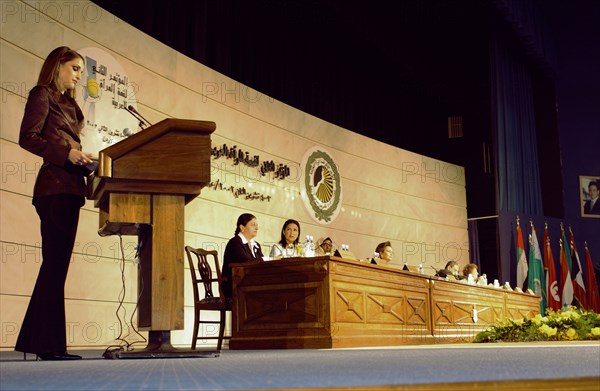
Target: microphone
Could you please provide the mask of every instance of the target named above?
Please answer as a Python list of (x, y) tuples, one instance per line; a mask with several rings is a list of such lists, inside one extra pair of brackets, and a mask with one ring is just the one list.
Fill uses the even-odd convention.
[[(127, 108), (128, 107), (123, 107), (123, 109), (133, 116), (135, 119), (139, 121), (139, 124), (138, 124), (140, 128), (144, 129), (145, 123), (146, 122), (132, 111)], [(133, 106), (128, 106), (131, 107)]]
[(131, 105), (129, 105), (128, 108), (128, 110), (140, 117), (148, 126), (152, 126), (152, 124), (146, 119)]
[(134, 134), (134, 132), (133, 132), (128, 128), (124, 128), (122, 133), (124, 137), (128, 137)]

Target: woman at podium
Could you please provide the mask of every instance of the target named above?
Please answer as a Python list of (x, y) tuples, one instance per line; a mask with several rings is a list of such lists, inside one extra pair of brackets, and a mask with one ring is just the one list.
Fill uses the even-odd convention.
[(58, 47), (51, 52), (43, 63), (36, 86), (29, 92), (20, 129), (19, 146), (43, 158), (43, 163), (38, 173), (33, 192), (33, 204), (41, 221), (42, 262), (34, 289), (16, 343), (15, 350), (27, 353), (33, 353), (43, 360), (66, 360), (81, 359), (78, 355), (68, 354), (66, 350), (66, 332), (64, 288), (76, 235), (80, 209), (85, 203), (86, 187), (84, 177), (91, 172), (84, 165), (92, 163), (91, 155), (83, 152), (80, 142), (80, 134), (84, 124), (84, 117), (74, 98), (76, 86), (79, 82), (84, 65), (84, 58), (78, 53), (67, 47)]

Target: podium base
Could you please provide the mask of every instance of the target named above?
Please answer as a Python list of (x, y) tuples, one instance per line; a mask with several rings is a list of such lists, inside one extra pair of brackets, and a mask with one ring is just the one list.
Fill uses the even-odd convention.
[(208, 351), (204, 350), (181, 349), (173, 347), (170, 342), (170, 331), (150, 331), (147, 345), (144, 349), (127, 351), (123, 350), (106, 351), (102, 356), (106, 359), (141, 359), (164, 358), (195, 358), (218, 357), (221, 355), (219, 350)]

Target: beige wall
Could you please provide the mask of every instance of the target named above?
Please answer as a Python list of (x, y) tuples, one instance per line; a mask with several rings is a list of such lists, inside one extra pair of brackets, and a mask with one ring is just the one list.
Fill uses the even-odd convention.
[[(185, 243), (197, 247), (217, 248), (221, 254), (228, 239), (232, 236), (237, 216), (246, 210), (258, 216), (260, 227), (258, 240), (265, 247), (278, 240), (282, 222), (289, 217), (300, 221), (303, 235), (331, 235), (336, 243), (347, 243), (359, 258), (370, 256), (379, 241), (391, 240), (397, 263), (423, 264), (428, 273), (453, 258), (463, 264), (468, 261), (468, 247), (464, 172), (462, 168), (375, 141), (318, 119), (253, 90), (178, 53), (87, 1), (63, 1), (41, 2), (2, 1), (0, 40), (0, 139), (2, 174), (0, 194), (0, 241), (1, 245), (0, 288), (1, 349), (12, 349), (34, 284), (41, 259), (38, 218), (31, 204), (31, 194), (40, 160), (17, 145), (19, 127), (28, 90), (33, 87), (44, 58), (55, 47), (65, 45), (75, 48), (96, 47), (110, 53), (124, 68), (130, 80), (137, 84), (138, 109), (152, 122), (172, 117), (215, 121), (217, 128), (212, 138), (213, 145), (233, 145), (267, 160), (285, 163), (297, 171), (305, 151), (316, 145), (323, 147), (332, 155), (340, 171), (343, 191), (342, 210), (330, 225), (319, 225), (309, 216), (300, 197), (300, 181), (294, 176), (280, 182), (269, 176), (252, 183), (225, 159), (214, 160), (212, 177), (228, 184), (253, 189), (272, 196), (271, 202), (250, 201), (234, 198), (230, 193), (207, 189), (186, 207)], [(102, 238), (97, 235), (98, 213), (89, 200), (82, 210), (75, 251), (66, 287), (68, 334), (70, 347), (109, 346), (118, 334), (117, 306), (121, 289), (119, 240), (115, 237)], [(123, 237), (126, 284), (126, 320), (130, 318), (135, 303), (136, 271), (132, 259), (136, 243), (134, 237)], [(173, 331), (172, 342), (179, 346), (189, 346), (193, 319), (190, 282), (185, 271), (185, 330)], [(397, 131), (410, 138), (411, 130), (399, 127)]]

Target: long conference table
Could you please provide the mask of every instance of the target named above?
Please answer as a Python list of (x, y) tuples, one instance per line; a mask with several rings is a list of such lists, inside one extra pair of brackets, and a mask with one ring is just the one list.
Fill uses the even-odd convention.
[(285, 349), (366, 347), (465, 342), (472, 341), (475, 335), (497, 321), (509, 318), (529, 318), (539, 313), (540, 296), (485, 286), (471, 285), (457, 281), (451, 281), (427, 275), (330, 256), (307, 258), (290, 258), (266, 262), (249, 262), (232, 264), (233, 294), (232, 323), (232, 337), (229, 344), (229, 349)]

